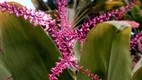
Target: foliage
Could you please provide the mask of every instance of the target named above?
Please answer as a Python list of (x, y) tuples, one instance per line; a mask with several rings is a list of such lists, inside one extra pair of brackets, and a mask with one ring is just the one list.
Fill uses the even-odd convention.
[[(92, 71), (92, 73), (97, 74), (101, 77), (102, 80), (130, 80), (131, 74), (131, 62), (129, 50), (129, 41), (131, 29), (129, 26), (130, 25), (118, 25), (119, 22), (117, 22), (117, 25), (112, 25), (112, 23), (116, 23), (112, 21), (111, 24), (106, 22), (106, 23), (99, 24), (89, 32), (84, 45), (83, 52), (81, 56), (80, 65), (84, 66), (83, 67), (88, 69)], [(78, 74), (79, 78), (77, 79), (85, 80), (89, 80), (88, 77), (83, 76), (85, 75)]]
[[(74, 24), (70, 24), (67, 14), (67, 9), (66, 7), (68, 3), (66, 0), (57, 0), (58, 10), (51, 13), (50, 12), (45, 13), (41, 11), (30, 10), (25, 7), (20, 6), (14, 6), (18, 3), (1, 3), (0, 6), (1, 11), (0, 16), (1, 21), (0, 22), (0, 79), (3, 80), (63, 80), (97, 80), (141, 80), (141, 62), (138, 63), (133, 72), (132, 71), (132, 63), (130, 51), (130, 38), (131, 28), (134, 25), (139, 26), (134, 23), (132, 25), (132, 21), (106, 21), (112, 19), (110, 18), (117, 19), (122, 19), (125, 12), (129, 10), (135, 4), (131, 1), (130, 5), (114, 10), (103, 15), (98, 15), (100, 16), (89, 20), (89, 22), (84, 22), (84, 27), (78, 27)], [(83, 19), (91, 13), (87, 11), (89, 11), (98, 5), (99, 3), (104, 4), (107, 0), (96, 0), (97, 5), (87, 0), (84, 1), (82, 0), (77, 0), (76, 4), (74, 4), (75, 14), (77, 14), (74, 18), (77, 22)], [(137, 14), (132, 15), (137, 20)], [(139, 12), (138, 7), (136, 10), (134, 8), (135, 13), (137, 11)], [(93, 25), (88, 24), (92, 21)], [(93, 23), (93, 20), (96, 20), (96, 23)], [(79, 33), (84, 35), (80, 37)], [(47, 7), (46, 4), (42, 7)], [(77, 28), (73, 28), (74, 25)], [(87, 4), (84, 6), (82, 5)], [(80, 7), (80, 9), (77, 8)]]

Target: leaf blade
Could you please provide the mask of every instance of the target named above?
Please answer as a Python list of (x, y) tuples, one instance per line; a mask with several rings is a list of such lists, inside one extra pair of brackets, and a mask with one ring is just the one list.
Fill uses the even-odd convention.
[[(117, 28), (113, 25), (109, 23), (103, 23), (98, 25), (97, 24), (96, 28), (92, 29), (88, 34), (83, 50), (83, 54), (81, 56), (80, 64), (85, 68), (91, 70), (92, 73), (97, 74), (99, 75), (101, 79), (106, 80), (130, 80), (131, 72), (131, 66), (129, 50), (129, 41), (131, 28), (130, 27), (123, 30), (118, 30), (121, 28)], [(83, 74), (82, 76), (79, 72), (78, 76), (79, 78), (82, 77), (82, 80), (92, 80), (86, 76), (86, 78)], [(122, 63), (121, 65), (121, 58), (123, 61), (123, 65), (125, 63), (127, 64), (123, 66)], [(120, 59), (117, 58), (117, 55), (123, 57), (119, 57)], [(118, 54), (118, 52), (121, 52), (122, 50), (122, 53)], [(122, 47), (125, 49), (121, 50), (121, 48)], [(119, 64), (115, 64), (116, 61)], [(121, 69), (119, 68), (120, 66), (121, 68)], [(125, 40), (124, 42), (122, 41)], [(115, 46), (118, 45), (120, 46)], [(124, 45), (125, 44), (127, 45)], [(111, 57), (112, 56), (114, 57)], [(122, 68), (123, 67), (125, 68)], [(120, 77), (121, 76), (123, 77)], [(125, 77), (126, 76), (128, 77)]]

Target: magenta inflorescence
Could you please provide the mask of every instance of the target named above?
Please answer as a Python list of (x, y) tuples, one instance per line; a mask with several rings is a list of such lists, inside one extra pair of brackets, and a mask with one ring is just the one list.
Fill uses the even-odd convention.
[[(67, 68), (72, 67), (76, 65), (77, 65), (76, 60), (75, 56), (74, 58), (73, 50), (73, 46), (75, 42), (76, 37), (77, 37), (75, 33), (66, 28), (63, 28), (63, 29), (55, 33), (57, 34), (54, 34), (54, 38), (55, 38), (54, 42), (55, 42), (58, 48), (62, 54), (63, 58), (62, 58), (61, 62), (57, 62), (58, 66), (57, 64), (56, 67), (52, 68), (52, 72), (51, 70), (52, 74), (48, 74), (51, 76), (49, 76), (50, 80), (55, 80), (52, 78), (56, 78), (57, 74), (58, 73), (62, 73), (63, 70)], [(53, 71), (58, 71), (56, 73), (54, 72)]]
[(10, 13), (11, 14), (16, 14), (17, 17), (24, 16), (25, 21), (26, 20), (29, 19), (30, 23), (32, 23), (36, 26), (39, 25), (46, 26), (46, 28), (49, 28), (49, 25), (54, 23), (54, 19), (53, 21), (52, 18), (49, 14), (47, 14), (41, 11), (37, 11), (32, 9), (28, 9), (25, 7), (21, 8), (20, 5), (17, 9), (17, 6), (13, 5), (15, 4), (10, 5), (6, 2), (2, 3), (0, 3), (0, 9), (3, 13), (4, 12), (8, 10)]
[(67, 16), (67, 0), (57, 0), (58, 6), (58, 10), (57, 10), (60, 16), (60, 23), (56, 25), (61, 29), (56, 30), (58, 29), (55, 30), (57, 31), (52, 31), (52, 32), (51, 36), (56, 39), (53, 41), (55, 42), (63, 57), (64, 58), (60, 58), (61, 61), (60, 62), (56, 62), (56, 66), (53, 68), (52, 68), (51, 72), (53, 73), (49, 74), (49, 79), (52, 80), (58, 80), (58, 78), (57, 78), (60, 74), (61, 73), (62, 73), (64, 69), (70, 68), (74, 68), (72, 67), (77, 66), (76, 59), (74, 55), (73, 48), (73, 47), (78, 36), (77, 37), (77, 32), (73, 30), (71, 30), (71, 26), (72, 27), (69, 22)]
[(58, 10), (57, 10), (60, 16), (60, 25), (58, 26), (63, 27), (68, 27), (69, 23), (67, 13), (67, 8), (68, 0), (56, 0), (58, 5)]
[(57, 76), (58, 78), (60, 75), (61, 72), (62, 74), (63, 70), (73, 67), (75, 67), (73, 66), (77, 64), (73, 61), (75, 61), (75, 58), (71, 57), (65, 57), (67, 58), (62, 59), (64, 58), (59, 58), (60, 60), (60, 62), (56, 62), (56, 67), (51, 69), (52, 74), (49, 74), (49, 79), (52, 80), (58, 80)]
[(142, 36), (142, 32), (141, 32), (137, 34), (136, 35), (136, 36), (131, 39), (130, 44), (130, 49), (136, 51), (136, 46), (138, 45), (138, 41)]

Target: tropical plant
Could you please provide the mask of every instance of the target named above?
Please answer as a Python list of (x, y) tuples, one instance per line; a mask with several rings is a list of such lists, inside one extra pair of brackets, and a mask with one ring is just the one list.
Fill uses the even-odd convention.
[[(141, 62), (138, 62), (132, 73), (132, 63), (130, 51), (130, 38), (131, 28), (136, 28), (140, 25), (133, 21), (127, 21), (123, 20), (124, 14), (132, 8), (136, 4), (133, 2), (131, 2), (126, 6), (121, 7), (117, 9), (112, 10), (98, 16), (91, 16), (85, 13), (88, 16), (86, 20), (79, 24), (80, 26), (75, 25), (70, 22), (67, 15), (67, 9), (66, 7), (68, 3), (67, 0), (57, 0), (58, 10), (52, 13), (50, 11), (44, 12), (39, 10), (39, 11), (28, 9), (17, 3), (13, 2), (7, 3), (8, 2), (0, 3), (0, 20), (1, 18), (0, 25), (0, 80), (59, 80), (92, 80), (142, 80), (142, 74)], [(81, 13), (78, 13), (75, 19), (79, 17)], [(81, 18), (86, 15), (82, 14)], [(81, 19), (84, 20), (85, 18)], [(121, 20), (123, 21), (116, 21)]]

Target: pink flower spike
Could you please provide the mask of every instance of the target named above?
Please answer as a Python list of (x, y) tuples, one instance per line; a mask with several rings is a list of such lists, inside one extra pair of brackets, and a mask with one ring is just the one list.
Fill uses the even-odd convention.
[[(23, 16), (26, 21), (28, 19), (30, 23), (34, 24), (35, 26), (38, 25), (44, 26), (47, 25), (53, 24), (54, 21), (52, 21), (52, 16), (51, 18), (50, 14), (47, 14), (41, 11), (37, 11), (32, 9), (28, 9), (25, 7), (17, 6), (13, 4), (12, 5), (7, 3), (8, 2), (3, 2), (5, 3), (0, 3), (0, 9), (2, 12), (9, 11), (11, 15), (12, 14), (16, 14), (17, 17), (19, 17)], [(44, 23), (44, 25), (43, 25), (39, 23)]]
[(130, 46), (130, 50), (132, 50), (136, 51), (137, 44), (138, 45), (140, 49), (140, 39), (142, 36), (142, 32), (139, 33), (137, 33), (135, 37), (131, 39)]
[[(81, 28), (79, 29), (78, 30), (79, 39), (81, 42), (85, 40), (86, 37), (88, 32), (89, 32), (91, 28), (96, 26), (96, 24), (100, 23), (105, 21), (112, 20), (111, 18), (113, 18), (113, 20), (122, 20), (124, 16), (124, 14), (130, 10), (135, 4), (134, 2), (130, 2), (128, 5), (115, 10), (105, 13), (99, 16), (91, 17), (87, 19), (89, 20), (86, 20), (82, 25), (81, 23)], [(139, 24), (135, 22), (131, 22), (133, 23), (126, 21), (128, 23), (134, 28), (140, 27), (139, 26)]]

